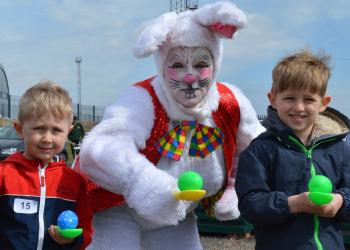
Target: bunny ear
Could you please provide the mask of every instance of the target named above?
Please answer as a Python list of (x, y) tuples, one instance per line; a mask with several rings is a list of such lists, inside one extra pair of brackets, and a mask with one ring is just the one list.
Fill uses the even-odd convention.
[(236, 31), (237, 29), (237, 27), (233, 25), (225, 25), (221, 23), (217, 23), (209, 25), (209, 28), (214, 32), (216, 32), (221, 35), (227, 38), (231, 39)]
[(209, 29), (220, 37), (228, 38), (232, 38), (236, 31), (242, 28), (246, 25), (247, 21), (246, 16), (243, 11), (239, 9), (233, 4), (229, 2), (218, 2), (213, 4), (204, 6), (196, 11), (195, 18), (197, 22), (209, 28)]
[(176, 23), (177, 15), (175, 12), (168, 12), (155, 19), (149, 23), (145, 27), (138, 37), (133, 49), (134, 56), (138, 58), (141, 58), (149, 56), (155, 52), (167, 39), (169, 34), (173, 29)]
[[(247, 21), (244, 13), (233, 4), (229, 2), (217, 2), (213, 4), (207, 5), (193, 11), (187, 11), (177, 14), (174, 12), (168, 12), (155, 19), (148, 24), (140, 34), (134, 46), (133, 51), (134, 55), (138, 58), (141, 58), (149, 56), (159, 50), (165, 43), (172, 44), (172, 46), (178, 45), (189, 46), (208, 46), (215, 51), (216, 37), (232, 38), (237, 30), (243, 28)], [(170, 38), (169, 43), (166, 40)]]

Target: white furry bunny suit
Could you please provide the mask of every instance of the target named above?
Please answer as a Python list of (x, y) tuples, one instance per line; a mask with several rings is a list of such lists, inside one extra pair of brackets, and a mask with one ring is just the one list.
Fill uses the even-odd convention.
[[(122, 95), (120, 99), (106, 109), (103, 120), (89, 132), (83, 142), (80, 155), (80, 168), (99, 186), (115, 194), (120, 194), (124, 198), (111, 205), (104, 206), (105, 200), (96, 198), (93, 202), (100, 207), (94, 217), (95, 235), (90, 249), (113, 249), (132, 250), (137, 249), (166, 250), (170, 249), (193, 250), (202, 249), (199, 238), (193, 209), (199, 204), (195, 202), (174, 199), (174, 192), (178, 191), (177, 178), (184, 171), (194, 170), (203, 177), (207, 197), (215, 194), (223, 188), (224, 193), (214, 206), (214, 215), (220, 220), (230, 220), (238, 217), (237, 198), (234, 188), (234, 177), (239, 153), (263, 130), (249, 101), (237, 87), (226, 83), (220, 85), (230, 93), (230, 100), (236, 100), (237, 119), (231, 123), (237, 127), (223, 133), (233, 135), (233, 146), (229, 148), (231, 159), (227, 158), (221, 146), (204, 158), (190, 157), (188, 153), (190, 139), (186, 139), (184, 151), (180, 159), (176, 160), (162, 156), (152, 162), (142, 150), (151, 150), (155, 146), (147, 144), (150, 137), (157, 133), (157, 123), (166, 121), (166, 131), (172, 129), (182, 120), (196, 121), (211, 127), (218, 127), (212, 114), (219, 109), (221, 97), (215, 79), (221, 62), (222, 50), (222, 38), (227, 35), (227, 29), (233, 33), (243, 27), (246, 22), (245, 14), (230, 2), (219, 2), (194, 10), (186, 11), (178, 14), (173, 12), (166, 13), (149, 23), (141, 33), (134, 48), (135, 56), (141, 58), (154, 54), (159, 76), (143, 81), (154, 91), (152, 96), (149, 89), (134, 85), (130, 86)], [(189, 107), (180, 104), (166, 85), (164, 69), (169, 51), (178, 47), (203, 47), (209, 51), (213, 62), (213, 76), (207, 87), (208, 91), (195, 106)], [(187, 138), (191, 138), (192, 130), (186, 132)], [(185, 98), (190, 99), (196, 95), (187, 94)], [(159, 119), (159, 114), (165, 114), (165, 118)], [(226, 162), (233, 162), (225, 167)], [(117, 195), (110, 198), (117, 199)]]

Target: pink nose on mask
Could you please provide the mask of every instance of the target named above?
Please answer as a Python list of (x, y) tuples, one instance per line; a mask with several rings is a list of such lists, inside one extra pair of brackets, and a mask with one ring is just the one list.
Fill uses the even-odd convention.
[(191, 84), (197, 80), (195, 76), (191, 74), (187, 74), (184, 78), (183, 81), (184, 83)]

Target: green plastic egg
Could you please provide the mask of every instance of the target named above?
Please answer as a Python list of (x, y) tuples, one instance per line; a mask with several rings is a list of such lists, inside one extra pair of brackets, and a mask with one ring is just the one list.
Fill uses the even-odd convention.
[(202, 189), (203, 184), (203, 180), (201, 176), (197, 173), (193, 171), (186, 171), (188, 172), (184, 172), (179, 176), (177, 184), (180, 191), (191, 190), (198, 190)]
[(308, 197), (314, 204), (322, 206), (323, 205), (325, 205), (329, 203), (333, 200), (333, 195), (329, 193), (311, 192), (310, 192), (308, 196)]
[(331, 193), (332, 189), (332, 184), (330, 180), (325, 176), (321, 175), (317, 175), (313, 177), (309, 180), (308, 186), (310, 192)]
[(333, 195), (331, 194), (332, 188), (332, 184), (330, 180), (325, 176), (321, 175), (317, 175), (313, 177), (312, 177), (309, 182), (308, 184), (309, 192), (308, 198), (314, 203), (318, 205), (323, 205), (327, 204), (333, 200)]

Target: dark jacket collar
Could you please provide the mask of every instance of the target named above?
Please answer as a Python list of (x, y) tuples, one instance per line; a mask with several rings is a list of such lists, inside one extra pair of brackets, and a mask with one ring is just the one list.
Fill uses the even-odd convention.
[(291, 134), (292, 134), (292, 130), (282, 122), (277, 113), (277, 110), (275, 109), (270, 105), (267, 110), (267, 117), (263, 120), (262, 125), (266, 128), (268, 133), (272, 133), (278, 136), (287, 136)]

